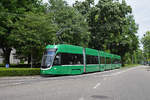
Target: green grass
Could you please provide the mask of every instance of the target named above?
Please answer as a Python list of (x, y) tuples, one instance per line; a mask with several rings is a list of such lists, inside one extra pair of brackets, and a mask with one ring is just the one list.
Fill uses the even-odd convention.
[(141, 64), (125, 64), (125, 66), (121, 68), (127, 68), (136, 67)]
[(0, 68), (0, 77), (7, 76), (25, 76), (36, 75), (40, 75), (40, 68)]

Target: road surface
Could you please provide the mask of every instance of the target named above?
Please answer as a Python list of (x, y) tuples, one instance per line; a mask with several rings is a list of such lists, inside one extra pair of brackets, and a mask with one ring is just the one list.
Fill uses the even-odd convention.
[(88, 74), (73, 76), (69, 76), (49, 77), (32, 76), (24, 77), (1, 77), (0, 80), (0, 100), (150, 100), (150, 71), (146, 70), (148, 66), (140, 66), (136, 67), (127, 69), (119, 69), (103, 72), (90, 73)]

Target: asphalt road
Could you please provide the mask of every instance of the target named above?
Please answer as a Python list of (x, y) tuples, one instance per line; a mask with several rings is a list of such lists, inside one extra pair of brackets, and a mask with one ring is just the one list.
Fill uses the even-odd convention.
[(0, 78), (0, 100), (150, 100), (150, 71), (147, 70), (147, 66), (140, 66), (136, 67), (127, 69), (119, 69), (111, 71), (103, 72), (92, 73), (88, 74), (74, 76), (70, 76), (48, 77), (43, 77), (37, 76), (29, 77), (31, 76), (25, 77), (6, 77)]

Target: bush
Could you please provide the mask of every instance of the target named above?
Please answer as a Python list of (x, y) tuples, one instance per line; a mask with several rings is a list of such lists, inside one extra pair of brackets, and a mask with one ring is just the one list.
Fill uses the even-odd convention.
[(5, 65), (4, 64), (0, 64), (0, 67), (4, 67)]
[(0, 68), (0, 77), (3, 76), (25, 76), (36, 75), (40, 75), (40, 68)]

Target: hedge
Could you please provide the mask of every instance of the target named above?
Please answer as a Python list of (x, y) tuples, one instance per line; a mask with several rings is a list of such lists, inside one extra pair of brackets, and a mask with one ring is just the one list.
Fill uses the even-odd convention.
[(36, 75), (40, 75), (40, 68), (0, 68), (0, 77), (5, 76), (25, 76)]
[[(31, 64), (10, 64), (10, 66), (9, 64), (10, 68), (31, 68)], [(33, 64), (32, 67), (35, 68), (40, 68), (41, 64)], [(4, 64), (0, 64), (0, 67), (5, 67), (5, 65)]]
[(126, 68), (135, 67), (141, 64), (125, 64), (125, 66), (121, 68)]

